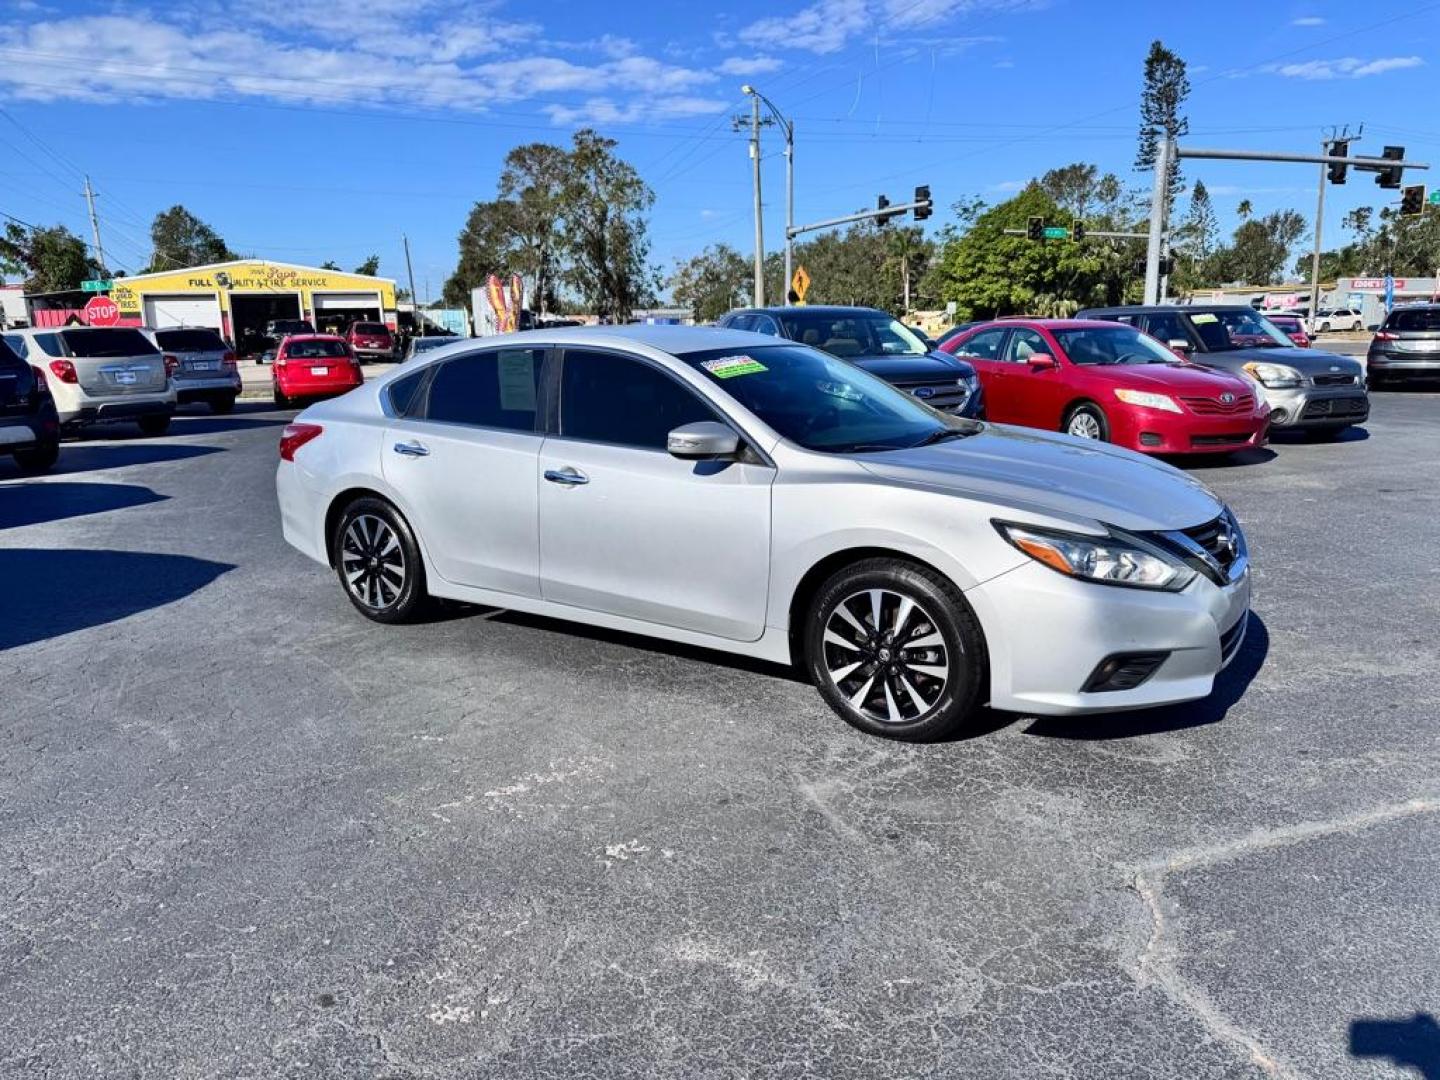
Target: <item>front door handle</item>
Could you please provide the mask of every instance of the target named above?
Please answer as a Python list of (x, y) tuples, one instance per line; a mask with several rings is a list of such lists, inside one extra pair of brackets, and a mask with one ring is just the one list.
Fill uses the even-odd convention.
[(429, 452), (428, 448), (417, 441), (413, 441), (407, 442), (402, 442), (394, 444), (393, 449), (394, 452), (403, 456), (414, 457), (421, 457), (428, 456)]
[(587, 484), (590, 478), (572, 467), (567, 466), (558, 470), (546, 470), (543, 475), (545, 480), (566, 486), (575, 486)]

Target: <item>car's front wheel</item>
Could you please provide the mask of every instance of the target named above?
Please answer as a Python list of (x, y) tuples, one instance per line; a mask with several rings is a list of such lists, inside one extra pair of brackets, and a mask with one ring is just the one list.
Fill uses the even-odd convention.
[(46, 472), (56, 464), (59, 454), (59, 442), (57, 438), (55, 441), (43, 443), (34, 447), (14, 452), (14, 459), (18, 468), (24, 473), (35, 474)]
[(950, 736), (966, 724), (981, 702), (987, 682), (987, 660), (983, 636), (974, 615), (958, 588), (934, 570), (898, 559), (874, 557), (837, 570), (820, 588), (805, 617), (804, 654), (810, 677), (827, 703), (847, 722), (871, 734), (910, 741), (927, 741)]
[(384, 623), (399, 623), (412, 620), (423, 612), (428, 603), (423, 566), (417, 544), (407, 522), (391, 505), (377, 498), (366, 497), (353, 501), (341, 515), (332, 538), (334, 563), (340, 582), (352, 604), (369, 619)]
[(1068, 413), (1062, 431), (1072, 436), (1100, 441), (1109, 441), (1108, 424), (1103, 412), (1093, 404), (1085, 403), (1076, 406)]

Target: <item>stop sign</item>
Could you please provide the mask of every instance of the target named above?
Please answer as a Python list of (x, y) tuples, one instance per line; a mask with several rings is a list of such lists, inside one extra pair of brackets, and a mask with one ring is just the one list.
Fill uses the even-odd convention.
[(87, 323), (92, 326), (113, 326), (118, 323), (120, 315), (118, 305), (107, 296), (96, 295), (87, 302), (84, 309)]

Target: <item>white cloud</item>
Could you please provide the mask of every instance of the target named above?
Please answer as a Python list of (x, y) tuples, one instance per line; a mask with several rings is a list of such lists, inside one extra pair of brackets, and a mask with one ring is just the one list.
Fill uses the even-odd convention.
[(1317, 27), (1326, 25), (1327, 21), (1325, 18), (1317, 16), (1303, 16), (1291, 20), (1290, 25), (1296, 27)]
[(748, 57), (731, 57), (724, 60), (716, 69), (721, 74), (737, 76), (750, 76), (778, 71), (784, 65), (779, 59), (767, 56)]
[(1342, 78), (1358, 78), (1422, 66), (1424, 62), (1420, 56), (1399, 56), (1367, 60), (1351, 57), (1347, 57), (1330, 60), (1317, 60), (1281, 65), (1271, 65), (1262, 70), (1288, 77), (1310, 80), (1328, 80)]
[(579, 126), (593, 124), (620, 124), (709, 115), (724, 111), (730, 104), (724, 100), (682, 96), (667, 97), (636, 97), (620, 102), (604, 97), (591, 98), (578, 105), (545, 105), (542, 110), (557, 124)]
[(1024, 180), (1006, 180), (990, 186), (990, 190), (998, 192), (1017, 192), (1023, 190), (1028, 182)]
[[(1045, 0), (815, 0), (811, 4), (787, 15), (769, 16), (750, 23), (738, 32), (738, 40), (758, 47), (800, 49), (820, 54), (837, 52), (856, 40), (872, 40), (877, 36), (940, 26), (960, 16), (983, 12), (1019, 12), (1044, 6)], [(928, 39), (917, 44), (927, 46), (933, 43)]]

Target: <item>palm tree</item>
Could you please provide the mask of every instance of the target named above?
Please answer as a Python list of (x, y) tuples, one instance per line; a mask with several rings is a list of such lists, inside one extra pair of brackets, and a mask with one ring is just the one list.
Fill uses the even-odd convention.
[(1237, 205), (1237, 214), (1243, 221), (1248, 219), (1253, 213), (1253, 207), (1250, 199), (1244, 199)]

